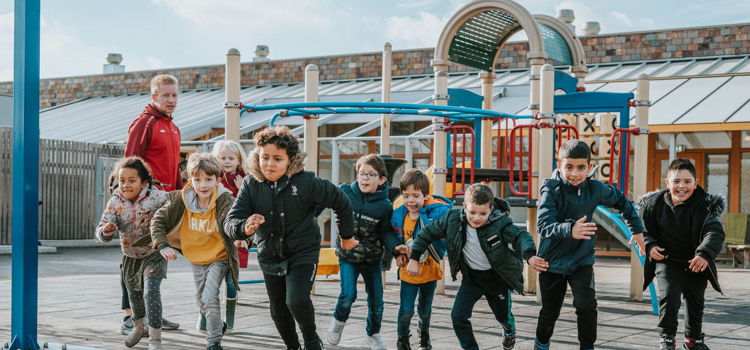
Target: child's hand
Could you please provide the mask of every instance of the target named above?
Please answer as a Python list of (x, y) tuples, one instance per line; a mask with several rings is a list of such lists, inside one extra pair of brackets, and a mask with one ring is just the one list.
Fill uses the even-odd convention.
[(641, 255), (645, 255), (645, 241), (643, 233), (641, 232), (642, 233), (633, 234), (629, 242), (630, 245), (632, 245), (634, 241), (635, 243), (636, 241), (637, 245), (639, 251)]
[(359, 245), (359, 241), (357, 240), (353, 237), (352, 237), (348, 239), (342, 239), (341, 242), (342, 248), (345, 250), (350, 250), (354, 248)]
[(407, 274), (411, 276), (416, 276), (420, 273), (420, 269), (418, 261), (413, 259), (410, 259), (407, 266)]
[(235, 178), (234, 181), (235, 187), (238, 189), (240, 189), (243, 183), (243, 177), (238, 174)]
[(252, 214), (246, 221), (244, 228), (245, 234), (248, 236), (252, 236), (260, 225), (261, 225), (265, 222), (265, 218), (261, 215), (259, 214)]
[(658, 261), (663, 260), (667, 257), (661, 254), (665, 249), (659, 246), (655, 246), (649, 251), (649, 256), (653, 259)]
[(107, 222), (102, 228), (104, 233), (111, 233), (117, 230), (117, 225), (111, 222)]
[(528, 259), (528, 265), (532, 268), (538, 272), (546, 272), (549, 267), (549, 263), (543, 259), (537, 256), (534, 256)]
[(167, 260), (176, 260), (177, 256), (177, 251), (174, 249), (170, 247), (165, 247), (167, 248), (160, 249), (159, 251), (162, 256), (163, 257)]
[(586, 223), (587, 216), (583, 216), (582, 218), (575, 222), (572, 228), (572, 237), (575, 239), (580, 239), (587, 240), (591, 239), (591, 236), (595, 235), (597, 228), (595, 223)]
[(693, 259), (689, 260), (689, 264), (690, 262), (689, 268), (691, 271), (696, 273), (705, 271), (705, 270), (708, 266), (708, 261), (703, 258), (703, 257), (696, 255)]
[(239, 249), (240, 248), (242, 248), (247, 249), (248, 245), (247, 241), (245, 240), (235, 240), (234, 243), (235, 247)]
[(406, 266), (409, 260), (408, 256), (404, 255), (398, 255), (396, 258), (396, 263), (398, 267), (401, 267)]
[(397, 246), (393, 249), (398, 253), (401, 254), (408, 255), (411, 253), (411, 249), (406, 245), (404, 244), (402, 244)]

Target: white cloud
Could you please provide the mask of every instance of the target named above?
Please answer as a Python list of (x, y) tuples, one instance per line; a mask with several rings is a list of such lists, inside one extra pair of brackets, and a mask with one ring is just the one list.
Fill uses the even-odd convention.
[(331, 6), (324, 1), (306, 0), (297, 1), (285, 0), (268, 1), (264, 0), (249, 0), (245, 1), (229, 0), (215, 0), (211, 1), (199, 0), (152, 0), (152, 2), (166, 6), (174, 10), (177, 15), (204, 28), (211, 28), (211, 31), (220, 32), (224, 30), (234, 30), (241, 31), (243, 35), (250, 31), (264, 29), (282, 29), (290, 27), (312, 26), (318, 28), (329, 28), (335, 26), (339, 6)]
[(399, 1), (396, 5), (397, 8), (406, 9), (422, 8), (434, 6), (437, 2), (437, 0), (427, 0), (411, 1), (407, 0), (405, 1)]
[[(49, 21), (43, 15), (41, 19), (40, 46), (40, 74), (41, 78), (89, 74), (97, 74), (102, 72), (102, 64), (106, 63), (106, 49), (96, 47), (82, 40), (75, 30), (57, 21)], [(7, 59), (0, 61), (0, 81), (8, 81), (13, 79), (13, 12), (0, 14), (0, 52), (6, 52), (11, 54), (6, 55)]]
[(447, 20), (439, 18), (431, 13), (424, 12), (420, 12), (418, 18), (410, 17), (393, 16), (386, 19), (386, 30), (385, 34), (387, 39), (396, 47), (432, 47), (436, 45), (439, 36)]
[(626, 14), (616, 11), (612, 11), (611, 14), (614, 18), (626, 25), (629, 26), (633, 26), (633, 22)]

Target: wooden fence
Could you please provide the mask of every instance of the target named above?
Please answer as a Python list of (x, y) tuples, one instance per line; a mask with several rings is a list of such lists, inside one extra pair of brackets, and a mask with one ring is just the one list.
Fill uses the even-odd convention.
[[(121, 157), (124, 152), (124, 146), (53, 140), (41, 140), (40, 146), (39, 233), (39, 240), (85, 239), (93, 238), (93, 232), (106, 199), (107, 178), (115, 159)], [(12, 128), (0, 128), (0, 245), (11, 244), (12, 140)]]

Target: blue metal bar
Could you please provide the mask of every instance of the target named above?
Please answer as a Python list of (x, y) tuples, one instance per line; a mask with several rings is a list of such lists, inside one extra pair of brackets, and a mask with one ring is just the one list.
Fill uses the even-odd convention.
[(40, 0), (14, 0), (14, 102), (12, 184), (12, 255), (11, 334), (10, 349), (38, 349), (37, 337), (38, 283), (38, 223), (39, 151), (39, 76), (40, 42)]
[[(482, 155), (481, 142), (483, 136), (482, 133), (482, 119), (474, 119), (473, 126), (475, 133), (475, 139), (471, 141), (474, 143), (474, 157), (473, 162), (474, 168), (481, 168), (481, 159)], [(491, 141), (491, 135), (486, 136), (489, 137)]]
[[(629, 183), (627, 180), (628, 175), (626, 167), (624, 166), (629, 159), (630, 155), (628, 147), (629, 143), (630, 133), (620, 133), (621, 137), (620, 144), (620, 153), (618, 169), (619, 175), (618, 187), (623, 189), (624, 184)], [(629, 129), (629, 107), (627, 104), (620, 110), (619, 121), (619, 127), (625, 129)], [(624, 189), (625, 195), (628, 196), (627, 189)]]
[[(607, 208), (602, 206), (598, 206), (596, 210), (600, 213), (605, 216), (618, 226), (621, 231), (625, 233), (626, 237), (629, 241), (633, 238), (629, 228), (620, 220), (621, 215), (615, 214)], [(659, 314), (658, 305), (658, 299), (656, 290), (653, 281), (649, 286), (649, 291), (651, 296), (651, 300), (652, 312), (655, 316)], [(645, 266), (645, 256), (641, 254), (638, 249), (637, 245), (634, 241), (632, 249), (634, 249), (640, 261), (642, 266)]]
[[(314, 102), (312, 103), (298, 103), (267, 105), (247, 105), (243, 108), (249, 111), (280, 110), (305, 109), (312, 109), (314, 108), (326, 110), (327, 114), (334, 113), (343, 113), (336, 108), (350, 108), (359, 109), (362, 114), (370, 109), (374, 109), (370, 113), (384, 114), (382, 110), (374, 110), (378, 108), (418, 110), (423, 111), (425, 114), (431, 111), (456, 112), (487, 117), (526, 118), (531, 118), (534, 116), (522, 116), (493, 111), (474, 108), (451, 106), (440, 106), (420, 104), (387, 103), (377, 102)], [(323, 114), (312, 110), (306, 110), (305, 114)], [(402, 114), (393, 110), (386, 114)], [(352, 113), (348, 111), (344, 113)]]

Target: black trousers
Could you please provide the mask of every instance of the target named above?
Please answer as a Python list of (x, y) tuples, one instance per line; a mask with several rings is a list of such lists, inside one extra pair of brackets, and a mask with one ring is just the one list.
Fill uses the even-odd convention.
[(299, 326), (302, 333), (306, 348), (315, 348), (319, 340), (316, 330), (314, 307), (310, 295), (315, 276), (317, 265), (309, 262), (302, 262), (291, 260), (288, 265), (287, 274), (283, 276), (264, 274), (265, 284), (270, 303), (271, 316), (280, 335), (288, 348), (299, 348), (300, 344), (296, 329), (295, 321)]
[(677, 331), (679, 310), (681, 306), (681, 300), (684, 296), (686, 307), (685, 336), (689, 338), (702, 338), (702, 322), (705, 300), (704, 296), (707, 285), (707, 271), (696, 273), (688, 270), (686, 264), (672, 262), (656, 263), (656, 276), (659, 292), (659, 326), (661, 336), (675, 337)]
[(484, 295), (496, 319), (502, 326), (505, 332), (510, 333), (514, 329), (508, 320), (509, 316), (509, 298), (508, 287), (501, 281), (499, 276), (492, 270), (480, 271), (464, 267), (462, 271), (463, 277), (452, 308), (451, 315), (453, 328), (462, 349), (473, 350), (479, 350), (470, 319), (475, 304)]
[(122, 310), (129, 309), (131, 308), (129, 300), (129, 296), (124, 280), (123, 272), (122, 268), (122, 264), (120, 264), (120, 277), (121, 277), (120, 281), (122, 293), (121, 302), (121, 308)]
[(578, 334), (580, 349), (593, 349), (597, 334), (597, 306), (594, 277), (593, 266), (585, 266), (569, 275), (564, 275), (545, 272), (539, 274), (540, 290), (542, 297), (542, 308), (539, 314), (536, 336), (538, 342), (545, 344), (549, 343), (554, 331), (554, 327), (560, 313), (569, 283), (573, 296), (573, 305), (576, 310)]

